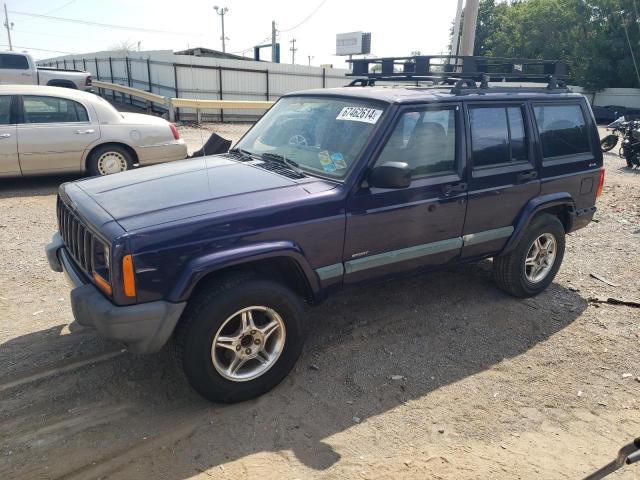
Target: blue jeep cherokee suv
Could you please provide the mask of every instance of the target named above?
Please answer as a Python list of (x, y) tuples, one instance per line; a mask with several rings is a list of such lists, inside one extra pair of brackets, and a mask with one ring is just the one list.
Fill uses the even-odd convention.
[(283, 96), (230, 152), (61, 185), (57, 205), (59, 230), (46, 250), (52, 269), (66, 272), (72, 283), (71, 302), (76, 321), (126, 343), (133, 353), (157, 352), (169, 339), (192, 387), (213, 401), (234, 402), (254, 397), (271, 389), (288, 374), (301, 352), (305, 328), (303, 304), (317, 304), (329, 294), (345, 287), (440, 266), (492, 257), (496, 284), (515, 297), (536, 295), (551, 283), (564, 257), (565, 234), (589, 224), (604, 177), (598, 134), (590, 107), (583, 96), (563, 90), (452, 89), (367, 86), (308, 91)]

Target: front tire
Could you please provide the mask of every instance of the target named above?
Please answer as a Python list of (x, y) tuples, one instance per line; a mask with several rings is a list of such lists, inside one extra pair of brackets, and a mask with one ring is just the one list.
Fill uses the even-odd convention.
[(233, 403), (247, 400), (262, 395), (279, 384), (294, 366), (302, 350), (304, 339), (303, 308), (301, 299), (289, 289), (275, 282), (244, 276), (235, 276), (224, 281), (215, 283), (204, 289), (189, 303), (174, 336), (174, 356), (182, 368), (191, 386), (204, 397), (214, 402)]
[(607, 136), (601, 140), (601, 147), (603, 152), (608, 152), (614, 148), (617, 144), (618, 142), (618, 137), (612, 134)]
[(89, 173), (93, 176), (102, 176), (129, 170), (133, 167), (133, 161), (131, 153), (123, 147), (118, 145), (103, 145), (92, 151), (88, 159), (87, 166)]
[(534, 218), (515, 248), (508, 254), (496, 257), (493, 262), (494, 278), (499, 288), (512, 295), (521, 298), (533, 297), (545, 290), (555, 277), (559, 269), (563, 259), (565, 247), (565, 232), (562, 224), (557, 217), (550, 214), (540, 214)]

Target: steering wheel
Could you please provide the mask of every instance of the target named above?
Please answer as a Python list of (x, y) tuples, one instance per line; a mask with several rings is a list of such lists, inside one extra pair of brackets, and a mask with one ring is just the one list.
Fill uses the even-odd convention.
[(294, 134), (296, 135), (292, 135), (287, 142), (291, 145), (295, 145), (308, 146), (308, 144), (307, 140), (303, 135), (299, 134)]

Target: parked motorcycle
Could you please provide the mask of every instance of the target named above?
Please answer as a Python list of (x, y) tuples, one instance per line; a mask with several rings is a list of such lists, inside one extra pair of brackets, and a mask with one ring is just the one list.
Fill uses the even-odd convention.
[(622, 447), (619, 451), (616, 459), (588, 476), (583, 480), (599, 480), (605, 477), (626, 465), (629, 465), (634, 463), (640, 461), (640, 436), (632, 442)]
[(611, 150), (618, 144), (619, 136), (622, 136), (622, 144), (619, 152), (619, 156), (625, 158), (628, 168), (640, 167), (640, 121), (636, 120), (631, 120), (627, 121), (625, 117), (620, 117), (606, 127), (613, 132), (602, 139), (601, 140), (602, 151), (607, 152)]

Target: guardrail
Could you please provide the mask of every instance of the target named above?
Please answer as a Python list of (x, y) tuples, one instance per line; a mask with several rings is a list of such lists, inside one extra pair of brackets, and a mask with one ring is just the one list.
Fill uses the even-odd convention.
[(160, 104), (169, 111), (169, 116), (171, 121), (175, 121), (175, 113), (177, 108), (191, 108), (196, 110), (196, 123), (201, 123), (201, 115), (200, 110), (217, 109), (215, 110), (232, 109), (268, 109), (276, 102), (270, 101), (253, 101), (231, 100), (211, 100), (179, 98), (171, 98), (134, 88), (113, 83), (93, 80), (92, 85), (98, 88), (115, 91), (134, 97), (141, 98), (149, 102)]
[(166, 97), (130, 87), (108, 82), (93, 80), (91, 85), (99, 88), (106, 89), (126, 94), (159, 104), (166, 105), (167, 97)]

